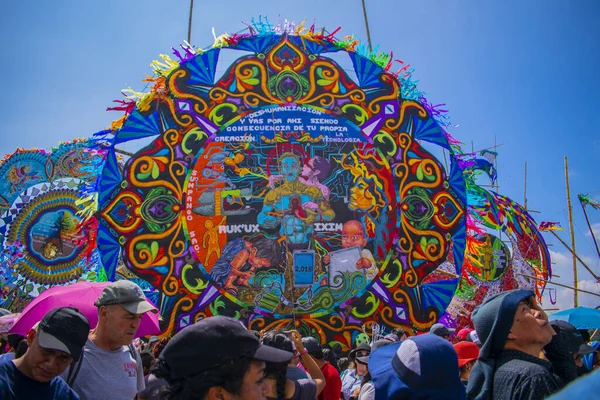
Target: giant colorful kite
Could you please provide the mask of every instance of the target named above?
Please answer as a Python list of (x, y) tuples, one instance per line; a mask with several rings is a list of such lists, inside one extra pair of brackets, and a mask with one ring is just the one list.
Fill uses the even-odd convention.
[[(551, 275), (551, 265), (550, 256), (545, 242), (534, 220), (523, 207), (507, 197), (487, 190), (475, 183), (475, 178), (481, 171), (486, 172), (491, 179), (495, 181), (495, 169), (474, 167), (470, 161), (465, 167), (463, 155), (458, 155), (467, 182), (467, 198), (469, 218), (467, 240), (467, 249), (460, 282), (455, 295), (442, 320), (446, 325), (457, 327), (470, 325), (470, 314), (475, 306), (482, 303), (486, 298), (502, 291), (520, 288), (533, 290), (540, 301), (545, 282)], [(479, 165), (488, 165), (482, 161)]]
[(2, 307), (17, 311), (25, 305), (28, 300), (50, 286), (64, 284), (81, 279), (97, 280), (99, 272), (98, 253), (89, 237), (82, 237), (79, 225), (83, 217), (79, 214), (82, 210), (81, 195), (93, 191), (105, 154), (99, 141), (79, 140), (61, 144), (50, 152), (42, 150), (19, 150), (5, 157), (0, 166), (0, 242), (2, 258), (0, 280)]
[[(424, 331), (441, 317), (455, 290), (459, 279), (442, 273), (428, 279), (452, 254), (461, 266), (466, 238), (466, 192), (462, 173), (453, 155), (437, 111), (419, 94), (406, 68), (393, 73), (391, 55), (367, 53), (351, 38), (339, 39), (299, 25), (273, 26), (261, 21), (253, 24), (248, 33), (222, 36), (206, 51), (185, 45), (177, 63), (166, 56), (154, 64), (156, 77), (145, 80), (153, 85), (149, 93), (139, 94), (135, 103), (122, 102), (127, 115), (114, 124), (114, 145), (149, 137), (153, 141), (135, 153), (121, 170), (113, 153), (109, 154), (99, 185), (98, 242), (103, 266), (111, 278), (121, 256), (125, 267), (160, 291), (159, 305), (165, 322), (165, 333), (176, 331), (203, 317), (219, 314), (238, 316), (253, 330), (293, 326), (330, 342), (335, 340), (348, 347), (370, 322)], [(449, 171), (423, 146), (427, 143), (450, 151), (451, 167)]]

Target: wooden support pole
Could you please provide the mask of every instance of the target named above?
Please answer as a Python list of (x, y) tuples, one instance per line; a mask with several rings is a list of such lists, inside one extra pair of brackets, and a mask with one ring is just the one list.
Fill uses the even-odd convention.
[(546, 280), (532, 276), (526, 274), (518, 273), (516, 274), (520, 275), (536, 280), (548, 283), (554, 285), (570, 289), (576, 292), (580, 292), (600, 297), (600, 293), (596, 293), (589, 291), (581, 289), (558, 283), (551, 281)]
[[(515, 272), (517, 274), (528, 278), (562, 287), (570, 289), (576, 291), (589, 294), (600, 297), (600, 293), (596, 293), (581, 289), (576, 288), (566, 285), (547, 280), (542, 279), (537, 277), (521, 273)], [(459, 278), (459, 276), (453, 273), (441, 270), (436, 271), (439, 272), (443, 273), (443, 274), (453, 278)]]
[(115, 148), (115, 150), (114, 148), (115, 153), (122, 154), (131, 157), (135, 155), (136, 154), (127, 151)]
[(362, 0), (362, 4), (363, 12), (365, 23), (367, 39), (370, 53), (373, 51), (372, 48), (372, 44), (371, 39), (369, 26), (366, 8), (365, 0)]
[(191, 38), (192, 22), (193, 6), (194, 0), (190, 0), (189, 20), (188, 23), (187, 43), (190, 44), (191, 44)]
[(524, 207), (525, 211), (528, 211), (527, 200), (527, 162), (525, 162), (524, 165)]
[[(573, 223), (572, 210), (570, 191), (569, 181), (568, 166), (568, 159), (566, 155), (564, 158), (565, 174), (567, 201), (570, 234), (571, 238), (572, 256), (573, 272), (574, 288), (577, 289), (578, 285), (577, 260), (576, 257), (576, 251), (574, 231)], [(574, 307), (578, 307), (578, 292), (576, 289), (574, 292)]]
[(584, 214), (588, 227), (596, 248), (598, 256), (600, 257), (600, 247), (599, 249), (598, 243), (596, 239), (595, 234), (590, 223), (589, 218), (587, 214), (586, 207), (587, 206), (582, 203), (581, 204)]

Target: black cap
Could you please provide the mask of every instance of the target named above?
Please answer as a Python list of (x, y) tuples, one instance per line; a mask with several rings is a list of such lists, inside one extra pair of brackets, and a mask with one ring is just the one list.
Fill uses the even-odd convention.
[(302, 342), (305, 349), (307, 350), (308, 354), (318, 359), (323, 359), (323, 354), (322, 349), (319, 342), (313, 337), (312, 336), (308, 336), (303, 338), (302, 337)]
[(281, 363), (289, 361), (293, 355), (292, 353), (267, 346), (261, 344), (254, 334), (246, 329), (240, 321), (233, 318), (222, 316), (215, 316), (201, 320), (194, 324), (185, 328), (175, 335), (165, 348), (159, 357), (167, 366), (170, 372), (166, 380), (174, 380), (201, 373), (231, 361), (245, 357), (263, 361)]
[(38, 325), (37, 332), (37, 336), (38, 344), (43, 348), (63, 351), (76, 360), (80, 358), (82, 350), (87, 340), (90, 328), (90, 324), (86, 317), (75, 308), (69, 307), (60, 307), (52, 310), (45, 315)]
[(370, 355), (372, 348), (371, 350), (371, 346), (367, 343), (362, 343), (355, 348), (356, 349), (351, 350), (348, 356), (348, 357), (350, 361), (354, 361), (356, 358), (356, 353), (359, 351), (365, 351), (369, 353)]
[(569, 323), (565, 321), (556, 320), (558, 321), (552, 321), (551, 324), (556, 330), (564, 332), (567, 342), (568, 347), (571, 354), (584, 355), (590, 354), (596, 352), (593, 348), (587, 344), (585, 342), (581, 334), (576, 327)]
[(451, 329), (440, 323), (435, 323), (437, 324), (432, 325), (429, 332), (430, 333), (434, 334), (441, 337), (446, 336), (448, 336), (455, 331), (455, 329)]

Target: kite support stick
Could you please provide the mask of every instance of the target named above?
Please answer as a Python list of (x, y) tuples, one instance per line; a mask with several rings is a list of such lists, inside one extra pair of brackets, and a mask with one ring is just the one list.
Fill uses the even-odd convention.
[(539, 278), (525, 274), (521, 273), (517, 273), (518, 275), (522, 275), (523, 276), (550, 284), (570, 289), (577, 292), (580, 292), (593, 295), (599, 297), (600, 297), (600, 294), (570, 286), (550, 281)]
[(445, 150), (446, 149), (442, 148), (443, 157), (446, 170), (447, 171), (449, 171), (448, 162), (446, 156)]
[(527, 162), (525, 162), (524, 165), (524, 207), (525, 211), (528, 211), (527, 202)]
[(595, 234), (590, 223), (588, 215), (586, 210), (586, 206), (582, 203), (581, 204), (584, 214), (589, 230), (594, 242), (599, 258), (600, 256), (600, 249), (598, 245), (598, 243), (596, 239)]
[(190, 0), (190, 7), (189, 16), (188, 27), (187, 42), (190, 43), (191, 43), (191, 36), (192, 22), (192, 18), (193, 6), (194, 0)]
[(130, 157), (133, 157), (135, 154), (127, 151), (115, 148), (115, 152), (121, 154), (126, 155)]
[[(497, 176), (493, 183), (495, 184), (495, 188), (496, 192), (499, 192), (499, 186), (498, 179)], [(497, 148), (498, 146), (497, 142), (496, 135), (494, 135), (494, 151), (497, 152)], [(498, 163), (498, 156), (495, 161), (495, 168), (497, 172), (499, 170)], [(501, 239), (501, 236), (500, 237)]]
[(574, 231), (573, 225), (572, 210), (569, 181), (568, 170), (568, 160), (567, 156), (564, 157), (565, 177), (567, 198), (567, 202), (569, 221), (569, 226), (571, 239), (572, 253), (573, 274), (574, 286), (575, 289), (574, 294), (574, 307), (578, 307), (578, 291), (577, 293), (578, 279), (577, 266), (576, 251)]
[(569, 245), (565, 242), (553, 231), (548, 231), (550, 232), (569, 250), (572, 254), (587, 270), (597, 281), (600, 281), (600, 277), (596, 274), (593, 271), (573, 250)]
[(369, 26), (368, 22), (367, 13), (366, 9), (365, 0), (362, 0), (362, 5), (364, 17), (365, 22), (367, 39), (369, 47), (369, 52), (372, 52), (372, 44), (371, 39)]
[(493, 146), (492, 146), (485, 148), (479, 149), (476, 151), (475, 152), (473, 145), (473, 141), (472, 144), (472, 153), (479, 153), (482, 151), (487, 150), (494, 149), (494, 151), (499, 147), (504, 146), (504, 144), (496, 144)]

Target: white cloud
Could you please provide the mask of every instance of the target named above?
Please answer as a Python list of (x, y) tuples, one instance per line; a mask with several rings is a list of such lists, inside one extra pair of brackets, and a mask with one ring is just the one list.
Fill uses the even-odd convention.
[[(597, 239), (599, 236), (600, 238), (600, 223), (594, 223), (596, 224), (592, 224), (592, 230)], [(591, 237), (593, 235), (588, 231), (586, 234), (587, 237)]]
[[(552, 265), (552, 275), (553, 273), (552, 281), (572, 285), (573, 283), (573, 276), (572, 255), (567, 252), (560, 252), (549, 249)], [(591, 257), (581, 256), (582, 260), (597, 274), (599, 274), (598, 264), (599, 260)], [(578, 276), (581, 280), (592, 279), (593, 277), (578, 260), (577, 264)]]
[(549, 249), (549, 251), (553, 265), (558, 266), (568, 266), (571, 261), (571, 256), (564, 253), (558, 252), (551, 249)]

